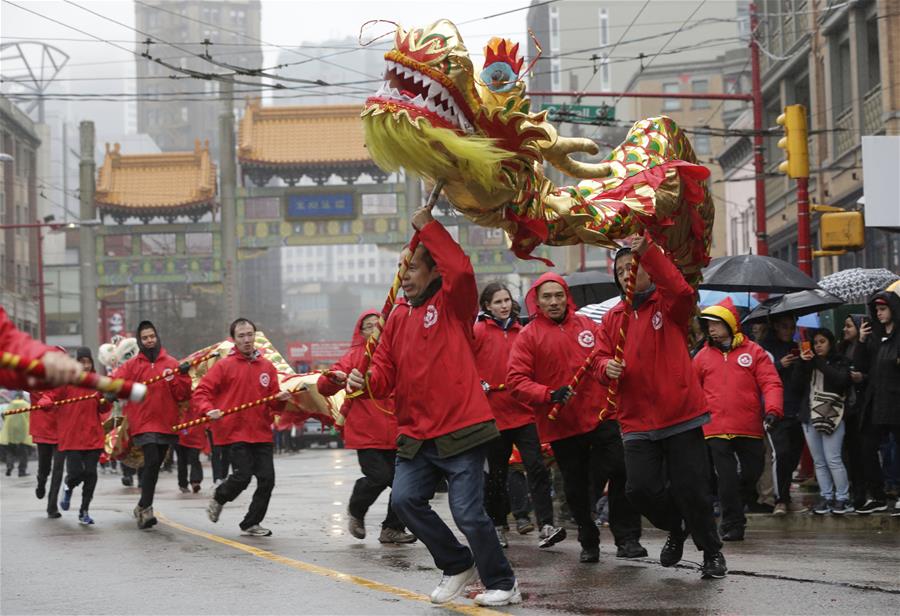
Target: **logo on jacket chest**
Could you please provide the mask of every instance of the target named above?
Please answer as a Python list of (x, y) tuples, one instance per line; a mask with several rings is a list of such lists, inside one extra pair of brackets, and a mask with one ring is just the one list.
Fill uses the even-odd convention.
[(661, 329), (663, 323), (662, 320), (662, 315), (660, 311), (656, 311), (651, 319), (651, 323), (654, 329), (657, 330)]
[(752, 356), (748, 353), (743, 353), (737, 357), (737, 363), (741, 366), (746, 368), (751, 366), (753, 362)]
[(259, 381), (260, 385), (264, 388), (268, 388), (270, 384), (270, 375), (267, 373), (261, 373), (259, 377)]
[(429, 305), (426, 310), (424, 316), (423, 323), (425, 328), (429, 328), (436, 324), (438, 320), (438, 313), (437, 308), (433, 305)]
[(593, 333), (588, 330), (584, 330), (578, 334), (578, 342), (582, 347), (586, 348), (590, 348), (594, 347), (595, 343), (595, 339)]

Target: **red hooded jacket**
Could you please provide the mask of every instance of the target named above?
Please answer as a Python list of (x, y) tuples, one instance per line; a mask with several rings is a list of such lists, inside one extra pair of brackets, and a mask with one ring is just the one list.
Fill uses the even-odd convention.
[[(276, 369), (272, 363), (257, 352), (249, 359), (233, 348), (226, 357), (216, 362), (199, 383), (192, 396), (192, 408), (199, 417), (214, 409), (226, 410), (279, 392), (279, 383)], [(258, 405), (213, 421), (215, 428), (213, 436), (215, 445), (226, 445), (239, 442), (250, 443), (272, 443), (273, 437), (271, 425), (275, 414), (282, 412), (284, 404), (274, 400), (264, 405)]]
[[(703, 391), (691, 365), (687, 335), (689, 323), (695, 309), (695, 293), (676, 267), (657, 245), (651, 245), (640, 261), (656, 286), (651, 295), (633, 312), (624, 351), (625, 371), (619, 380), (617, 417), (623, 433), (661, 430), (701, 416), (709, 410)], [(595, 364), (596, 374), (603, 384), (610, 383), (605, 371), (607, 362), (613, 358), (617, 339), (624, 317), (624, 303), (620, 302), (605, 315), (600, 326), (598, 360)]]
[[(515, 398), (533, 407), (541, 443), (547, 443), (589, 432), (598, 426), (604, 390), (589, 373), (581, 380), (574, 396), (560, 410), (555, 420), (549, 420), (548, 414), (553, 406), (549, 399), (552, 391), (567, 385), (594, 348), (598, 327), (591, 319), (577, 314), (568, 286), (561, 276), (549, 271), (538, 278), (527, 293), (525, 302), (530, 315), (536, 315), (516, 339), (510, 354), (507, 382)], [(537, 289), (546, 282), (557, 282), (566, 290), (568, 306), (563, 320), (559, 324), (543, 314), (537, 305)]]
[(763, 434), (763, 397), (765, 413), (783, 417), (783, 386), (773, 363), (767, 352), (754, 342), (745, 338), (740, 329), (738, 315), (731, 299), (727, 298), (724, 302), (704, 309), (701, 314), (714, 317), (722, 321), (729, 327), (733, 337), (731, 350), (726, 352), (710, 344), (703, 347), (693, 359), (693, 366), (705, 393), (711, 415), (711, 422), (703, 426), (704, 434), (708, 437), (731, 435), (761, 438)]
[(173, 425), (178, 423), (179, 415), (178, 402), (189, 400), (191, 393), (191, 378), (178, 372), (178, 362), (166, 352), (164, 348), (160, 348), (156, 362), (152, 363), (144, 354), (140, 353), (113, 372), (113, 378), (124, 378), (135, 381), (142, 382), (168, 371), (172, 372), (171, 376), (152, 384), (148, 388), (147, 397), (141, 402), (129, 402), (125, 405), (123, 413), (129, 423), (129, 433), (133, 437), (143, 433), (156, 433), (171, 434)]
[(55, 415), (58, 429), (58, 450), (63, 451), (78, 451), (103, 449), (105, 436), (100, 415), (108, 409), (108, 405), (102, 404), (100, 396), (95, 390), (66, 385), (46, 392), (38, 404), (49, 406), (54, 401), (94, 394), (92, 398), (55, 407), (48, 411), (39, 412)]
[[(35, 359), (40, 359), (47, 352), (55, 349), (31, 338), (31, 337), (17, 329), (9, 318), (4, 308), (0, 305), (0, 353), (9, 352), (20, 356), (26, 365)], [(10, 389), (20, 390), (29, 388), (25, 377), (12, 370), (0, 369), (0, 387)]]
[[(347, 413), (344, 428), (344, 444), (347, 449), (370, 449), (395, 450), (398, 431), (393, 399), (389, 398), (385, 399), (372, 399), (366, 393), (354, 399), (345, 401), (342, 411)], [(367, 317), (380, 314), (379, 310), (369, 310), (361, 314), (356, 323), (352, 338), (351, 349), (330, 369), (348, 373), (355, 367), (362, 365), (365, 349), (366, 340), (360, 332), (361, 324)], [(317, 390), (324, 396), (334, 395), (345, 386), (334, 382), (324, 374), (317, 380)]]
[(394, 393), (399, 433), (421, 441), (453, 433), (465, 427), (493, 420), (493, 414), (481, 386), (472, 349), (474, 338), (472, 329), (478, 309), (477, 287), (471, 261), (439, 222), (430, 222), (419, 231), (420, 240), (429, 250), (441, 275), (442, 282), (439, 290), (420, 306), (398, 305), (390, 315), (371, 364), (369, 386), (375, 399), (383, 399)]
[[(474, 349), (476, 362), (481, 379), (490, 385), (492, 389), (488, 394), (488, 399), (499, 430), (513, 429), (535, 422), (534, 412), (531, 406), (515, 398), (506, 382), (509, 359), (515, 341), (522, 330), (522, 326), (515, 318), (506, 331), (490, 316), (478, 320), (474, 326), (475, 344)], [(502, 385), (502, 389), (495, 389)]]

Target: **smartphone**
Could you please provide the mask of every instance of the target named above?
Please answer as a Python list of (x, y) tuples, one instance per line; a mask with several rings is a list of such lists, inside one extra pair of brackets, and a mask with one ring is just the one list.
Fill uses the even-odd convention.
[(803, 353), (807, 352), (811, 350), (811, 343), (807, 340), (802, 340), (800, 344), (801, 350)]
[(797, 357), (800, 355), (800, 349), (798, 348), (792, 348), (789, 354), (794, 356)]

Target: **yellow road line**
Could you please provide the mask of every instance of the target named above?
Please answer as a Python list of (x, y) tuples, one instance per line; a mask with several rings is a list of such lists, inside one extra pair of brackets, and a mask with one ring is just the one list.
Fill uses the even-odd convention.
[[(353, 584), (372, 590), (391, 594), (405, 599), (422, 602), (432, 605), (429, 597), (425, 595), (358, 576), (346, 573), (279, 555), (272, 552), (180, 524), (158, 512), (154, 514), (161, 523), (184, 532), (243, 551), (258, 557), (285, 565), (304, 572), (330, 578), (341, 582)], [(479, 606), (450, 603), (440, 605), (440, 607), (460, 613), (476, 616), (495, 616), (506, 613)]]

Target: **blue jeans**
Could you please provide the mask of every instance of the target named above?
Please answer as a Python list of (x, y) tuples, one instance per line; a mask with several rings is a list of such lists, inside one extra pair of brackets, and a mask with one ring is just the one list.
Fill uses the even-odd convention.
[[(408, 529), (425, 544), (439, 569), (446, 575), (456, 575), (465, 571), (475, 564), (486, 589), (511, 590), (515, 581), (515, 576), (501, 548), (492, 522), (485, 512), (483, 500), (486, 446), (482, 445), (445, 459), (439, 459), (434, 441), (426, 441), (412, 460), (397, 457), (395, 477), (392, 488), (392, 507)], [(429, 504), (439, 480), (447, 476), (449, 505), (455, 523), (473, 549), (462, 544)]]
[(842, 421), (831, 436), (818, 431), (808, 423), (802, 424), (805, 437), (814, 462), (815, 472), (822, 498), (830, 500), (849, 500), (849, 481), (847, 472), (842, 459), (842, 447), (845, 431), (845, 422)]

